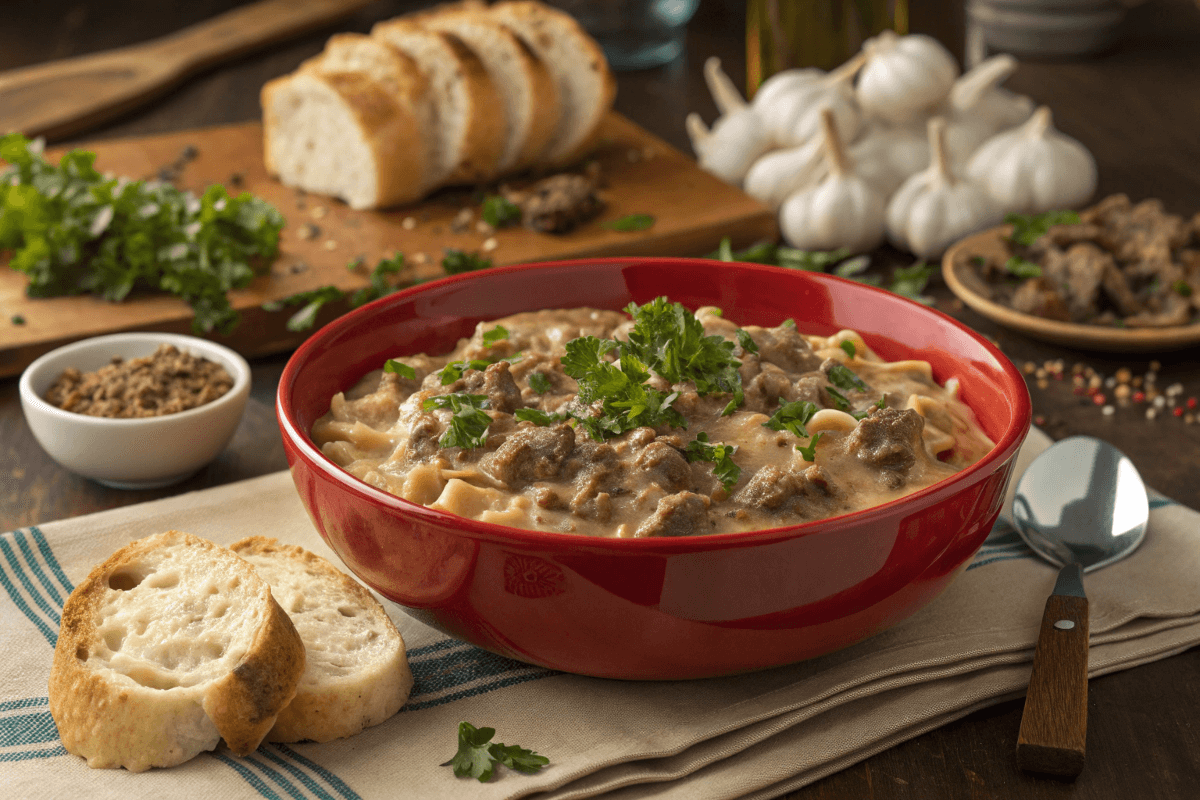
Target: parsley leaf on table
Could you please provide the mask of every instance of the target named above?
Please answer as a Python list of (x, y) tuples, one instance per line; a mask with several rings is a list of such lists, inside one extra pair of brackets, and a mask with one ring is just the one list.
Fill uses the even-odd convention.
[(463, 393), (452, 393), (444, 395), (437, 395), (425, 399), (422, 406), (426, 412), (438, 408), (449, 408), (453, 413), (447, 430), (439, 440), (439, 446), (444, 448), (459, 447), (466, 449), (484, 446), (491, 418), (484, 410), (490, 407), (486, 396)]
[(689, 462), (701, 460), (711, 462), (713, 466), (713, 473), (721, 482), (726, 491), (730, 490), (738, 481), (741, 470), (731, 457), (737, 452), (737, 446), (723, 443), (710, 443), (707, 433), (701, 431), (695, 439), (688, 443), (684, 454)]
[(655, 224), (656, 220), (654, 216), (647, 214), (632, 214), (604, 223), (604, 227), (614, 231), (629, 232), (642, 231), (650, 228)]
[(549, 764), (549, 759), (531, 750), (518, 746), (491, 742), (496, 730), (488, 727), (476, 728), (468, 722), (461, 722), (458, 731), (458, 750), (454, 757), (442, 766), (451, 766), (456, 777), (472, 777), (484, 783), (492, 778), (497, 763), (523, 773), (532, 774)]
[(40, 143), (32, 143), (16, 132), (0, 138), (0, 159), (11, 165), (0, 174), (0, 250), (14, 251), (9, 266), (28, 275), (27, 294), (33, 298), (90, 293), (118, 302), (138, 288), (160, 289), (181, 298), (194, 310), (193, 331), (230, 333), (240, 318), (230, 305), (225, 292), (247, 286), (257, 276), (253, 263), (270, 262), (277, 254), (283, 217), (274, 207), (246, 192), (233, 198), (219, 185), (210, 186), (199, 198), (165, 183), (106, 178), (93, 167), (95, 154), (74, 149), (53, 166), (42, 157)]
[(518, 224), (522, 218), (522, 209), (514, 203), (499, 195), (489, 195), (483, 200), (481, 216), (486, 223), (497, 229)]
[(1013, 232), (1009, 237), (1009, 241), (1019, 245), (1030, 246), (1039, 238), (1047, 233), (1050, 227), (1056, 225), (1076, 224), (1081, 221), (1077, 212), (1066, 210), (1046, 212), (1034, 215), (1026, 215), (1011, 213), (1006, 215), (1004, 221), (1013, 226)]
[(442, 268), (447, 275), (451, 275), (491, 268), (492, 261), (475, 254), (452, 248), (447, 248), (444, 252), (444, 256), (442, 260)]
[(919, 261), (905, 268), (898, 268), (893, 271), (892, 281), (888, 288), (891, 292), (927, 305), (933, 304), (933, 298), (922, 294), (935, 271), (935, 267)]
[(398, 252), (391, 258), (384, 258), (380, 260), (369, 276), (369, 285), (355, 291), (350, 298), (350, 306), (355, 308), (398, 291), (400, 287), (391, 285), (386, 276), (398, 274), (404, 268), (404, 255)]

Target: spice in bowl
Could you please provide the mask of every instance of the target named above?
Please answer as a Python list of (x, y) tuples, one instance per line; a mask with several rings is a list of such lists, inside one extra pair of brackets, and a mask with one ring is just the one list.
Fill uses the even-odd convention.
[(177, 413), (209, 403), (226, 394), (233, 386), (234, 380), (222, 365), (163, 343), (151, 355), (128, 360), (116, 355), (109, 364), (93, 372), (83, 373), (71, 366), (58, 376), (45, 395), (45, 400), (59, 409), (90, 416), (114, 418), (142, 418)]

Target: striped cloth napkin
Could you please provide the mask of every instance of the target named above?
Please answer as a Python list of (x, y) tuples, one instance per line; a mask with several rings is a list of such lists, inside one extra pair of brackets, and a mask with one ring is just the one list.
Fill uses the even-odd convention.
[[(270, 534), (335, 559), (315, 533), (285, 472), (224, 487), (10, 532), (0, 538), (0, 779), (7, 798), (167, 798), (196, 797), (346, 800), (353, 798), (642, 798), (770, 798), (809, 783), (907, 739), (1024, 691), (1044, 602), (1057, 572), (1034, 557), (1002, 522), (963, 574), (935, 602), (905, 622), (867, 641), (828, 656), (751, 675), (685, 682), (622, 682), (562, 674), (495, 656), (424, 626), (385, 602), (406, 640), (416, 682), (408, 705), (392, 719), (349, 739), (321, 744), (264, 745), (248, 757), (236, 757), (223, 747), (177, 767), (133, 774), (120, 770), (92, 770), (62, 748), (47, 703), (47, 682), (62, 604), (76, 582), (121, 544), (174, 527), (226, 545), (250, 533)], [(1146, 541), (1135, 555), (1086, 578), (1091, 607), (1091, 673), (1096, 676), (1162, 658), (1200, 643), (1200, 515), (1156, 496)], [(443, 764), (455, 754), (459, 721), (496, 728), (496, 741), (529, 747), (549, 757), (551, 764), (533, 776), (500, 769), (488, 784), (456, 777)], [(1049, 442), (1036, 430), (1021, 454), (1026, 461)]]

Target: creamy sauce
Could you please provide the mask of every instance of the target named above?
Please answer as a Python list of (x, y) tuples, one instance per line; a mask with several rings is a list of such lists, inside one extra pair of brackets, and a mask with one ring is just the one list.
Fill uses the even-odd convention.
[[(601, 536), (672, 536), (764, 529), (824, 518), (882, 504), (941, 481), (981, 458), (994, 446), (956, 395), (956, 381), (947, 388), (933, 382), (930, 365), (923, 361), (884, 362), (851, 330), (829, 337), (805, 336), (788, 327), (744, 327), (759, 351), (756, 355), (736, 348), (746, 402), (732, 414), (721, 416), (730, 394), (698, 395), (692, 382), (670, 386), (655, 375), (650, 385), (679, 392), (674, 408), (685, 416), (687, 428), (638, 428), (601, 443), (565, 422), (543, 427), (513, 417), (519, 407), (557, 413), (575, 405), (577, 384), (563, 372), (560, 360), (567, 342), (582, 335), (621, 340), (633, 325), (627, 315), (614, 311), (578, 309), (529, 312), (485, 323), (447, 355), (398, 357), (416, 372), (415, 380), (373, 370), (347, 393), (333, 396), (329, 413), (313, 424), (313, 439), (328, 457), (366, 483), (408, 500), (465, 517), (522, 528)], [(425, 399), (454, 392), (488, 395), (491, 408), (485, 447), (439, 447), (453, 413), (447, 409), (423, 410)], [(737, 482), (726, 489), (708, 461), (686, 461), (682, 451), (703, 431), (710, 441), (736, 445)], [(820, 408), (807, 424), (808, 437), (763, 427), (783, 401), (809, 400)], [(846, 366), (868, 386), (866, 391), (840, 390), (851, 406), (844, 412), (828, 389), (830, 367)], [(695, 312), (707, 332), (737, 343), (737, 326), (709, 308)], [(496, 362), (484, 370), (467, 369), (459, 380), (443, 386), (438, 372), (448, 363), (472, 359)], [(509, 337), (485, 344), (483, 335), (501, 325)], [(529, 382), (539, 372), (551, 387), (540, 394)], [(800, 452), (820, 433), (812, 462)]]

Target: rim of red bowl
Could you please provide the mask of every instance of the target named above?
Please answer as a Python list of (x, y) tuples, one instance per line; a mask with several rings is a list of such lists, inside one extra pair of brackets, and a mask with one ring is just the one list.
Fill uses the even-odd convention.
[[(294, 445), (296, 455), (363, 499), (468, 533), (475, 538), (525, 545), (573, 546), (597, 547), (619, 551), (626, 548), (655, 551), (694, 551), (763, 544), (890, 516), (898, 505), (926, 505), (958, 492), (960, 484), (979, 471), (993, 471), (997, 463), (1015, 454), (1031, 426), (1032, 404), (1024, 379), (1010, 359), (984, 336), (943, 312), (880, 288), (823, 273), (804, 272), (810, 280), (847, 284), (861, 290), (879, 293), (886, 301), (909, 306), (914, 312), (933, 316), (966, 335), (991, 355), (1018, 391), (1014, 400), (1014, 420), (986, 456), (951, 477), (887, 503), (825, 519), (762, 530), (677, 537), (619, 538), (523, 529), (479, 521), (430, 508), (382, 491), (360, 480), (327, 458), (297, 424), (288, 399), (303, 364), (326, 337), (356, 324), (359, 317), (371, 315), (374, 310), (452, 284), (480, 280), (518, 271), (551, 270), (586, 264), (618, 267), (701, 262), (711, 266), (713, 260), (681, 257), (618, 257), (577, 259), (517, 264), (445, 277), (396, 292), (351, 311), (324, 326), (299, 345), (286, 364), (277, 389), (276, 412), (285, 437)], [(776, 272), (782, 268), (745, 262), (721, 262), (725, 268)]]

